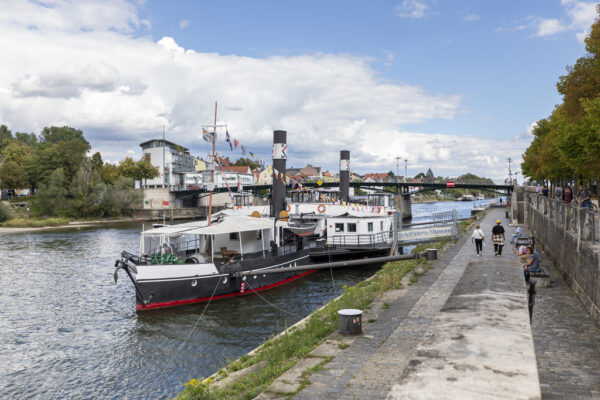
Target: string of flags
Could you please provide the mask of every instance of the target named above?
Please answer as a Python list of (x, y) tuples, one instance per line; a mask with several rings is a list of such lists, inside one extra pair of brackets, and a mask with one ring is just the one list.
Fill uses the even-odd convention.
[[(240, 148), (241, 154), (243, 157), (247, 153), (257, 162), (261, 170), (264, 170), (268, 165), (270, 168), (270, 164), (263, 161), (253, 152), (239, 142), (236, 138), (232, 138), (226, 129), (225, 141), (229, 146), (231, 152)], [(292, 178), (287, 177), (284, 173), (273, 168), (274, 178), (277, 180), (281, 180), (284, 185), (291, 183), (293, 191), (297, 186), (299, 190), (303, 190), (303, 185), (299, 182)], [(218, 136), (216, 131), (209, 131), (203, 127), (203, 140), (209, 143), (216, 143)], [(214, 162), (220, 169), (221, 173), (223, 173), (223, 167), (219, 160), (218, 153), (215, 153)], [(231, 189), (226, 182), (226, 186), (229, 192), (230, 197), (233, 199)], [(238, 181), (238, 191), (242, 190)], [(307, 192), (312, 191), (305, 187), (304, 188)]]

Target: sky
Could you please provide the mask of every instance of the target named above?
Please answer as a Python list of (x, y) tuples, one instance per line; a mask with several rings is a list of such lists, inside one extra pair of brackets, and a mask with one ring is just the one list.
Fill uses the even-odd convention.
[[(454, 0), (342, 1), (285, 1), (105, 0), (0, 0), (0, 46), (3, 60), (0, 70), (0, 122), (13, 131), (39, 133), (44, 126), (70, 126), (82, 130), (95, 152), (99, 151), (105, 161), (117, 162), (128, 156), (140, 159), (142, 141), (162, 137), (164, 127), (166, 139), (189, 148), (192, 154), (206, 159), (211, 146), (202, 140), (202, 127), (213, 123), (216, 101), (218, 125), (226, 125), (230, 135), (266, 162), (270, 160), (273, 130), (288, 131), (288, 167), (301, 167), (309, 163), (337, 173), (340, 150), (351, 150), (351, 168), (359, 174), (391, 171), (404, 175), (405, 158), (410, 177), (431, 168), (436, 176), (454, 177), (469, 172), (501, 181), (507, 176), (508, 158), (513, 159), (512, 168), (518, 172), (522, 154), (532, 140), (531, 129), (536, 120), (547, 117), (561, 100), (554, 84), (585, 51), (584, 38), (596, 16), (596, 2), (579, 0), (507, 1)], [(223, 127), (218, 130), (217, 151), (233, 160), (242, 156), (239, 150), (229, 151)]]

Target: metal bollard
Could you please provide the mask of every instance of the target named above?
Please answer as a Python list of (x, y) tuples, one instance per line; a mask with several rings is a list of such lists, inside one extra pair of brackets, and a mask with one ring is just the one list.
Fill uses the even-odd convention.
[(535, 302), (536, 288), (536, 283), (537, 283), (535, 279), (530, 279), (529, 281), (528, 296), (528, 303), (530, 319), (530, 323), (532, 323), (532, 315)]
[(438, 250), (436, 249), (426, 249), (426, 251), (425, 256), (428, 261), (433, 261), (438, 259)]
[(343, 309), (338, 311), (339, 319), (339, 332), (342, 334), (358, 334), (362, 333), (361, 321), (362, 311), (355, 309)]

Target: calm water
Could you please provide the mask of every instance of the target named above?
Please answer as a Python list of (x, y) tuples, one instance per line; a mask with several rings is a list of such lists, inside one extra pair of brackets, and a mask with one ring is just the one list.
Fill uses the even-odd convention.
[[(142, 399), (171, 398), (184, 388), (184, 383), (193, 378), (210, 375), (224, 365), (254, 348), (271, 335), (294, 323), (341, 293), (343, 285), (357, 283), (376, 272), (376, 267), (334, 270), (333, 281), (329, 271), (322, 271), (282, 287), (257, 295), (218, 301), (210, 304), (196, 328), (192, 330), (205, 308), (203, 304), (136, 315), (133, 287), (125, 274), (120, 274), (119, 281), (115, 286), (112, 276), (114, 261), (123, 249), (137, 254), (141, 223), (101, 228), (8, 235), (0, 235), (0, 366), (0, 398), (55, 398)], [(422, 220), (435, 212), (459, 209), (459, 217), (469, 216), (473, 202), (450, 202), (413, 205), (414, 220)]]

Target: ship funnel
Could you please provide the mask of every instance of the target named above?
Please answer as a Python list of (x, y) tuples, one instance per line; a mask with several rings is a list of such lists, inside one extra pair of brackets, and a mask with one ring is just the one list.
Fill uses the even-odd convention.
[(273, 147), (272, 151), (273, 169), (273, 177), (270, 217), (278, 217), (281, 211), (287, 211), (286, 196), (286, 185), (285, 183), (286, 175), (287, 146), (286, 141), (287, 131), (277, 130), (273, 132)]
[(340, 153), (339, 171), (340, 181), (339, 185), (340, 195), (340, 201), (345, 202), (349, 202), (349, 192), (350, 170), (350, 151), (346, 150), (342, 150)]

